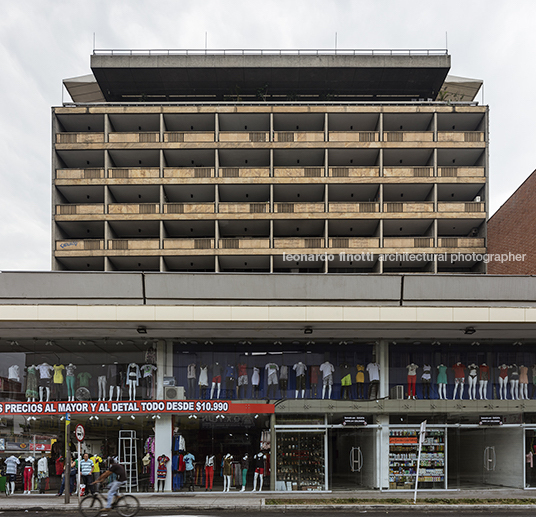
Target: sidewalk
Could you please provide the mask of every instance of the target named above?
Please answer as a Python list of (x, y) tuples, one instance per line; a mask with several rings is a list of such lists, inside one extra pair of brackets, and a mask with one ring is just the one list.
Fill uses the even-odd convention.
[[(303, 509), (310, 511), (312, 505), (316, 509), (358, 508), (362, 510), (381, 507), (397, 507), (396, 500), (413, 500), (413, 492), (406, 492), (366, 490), (362, 491), (354, 491), (314, 493), (310, 492), (273, 492), (265, 491), (258, 493), (232, 491), (228, 493), (218, 492), (179, 492), (159, 494), (151, 493), (134, 493), (140, 500), (142, 509), (183, 510), (189, 509), (202, 510), (283, 511), (291, 508), (295, 510)], [(525, 502), (530, 499), (536, 504), (536, 491), (512, 489), (496, 489), (490, 490), (432, 491), (419, 491), (418, 504), (420, 509), (441, 508), (458, 508), (489, 509), (489, 503), (498, 499), (519, 499)], [(68, 505), (64, 503), (64, 499), (51, 494), (42, 495), (36, 494), (27, 495), (17, 494), (3, 499), (0, 506), (3, 511), (24, 510), (49, 510), (63, 511), (76, 509), (79, 498), (73, 497)], [(476, 504), (456, 506), (455, 501), (461, 499), (482, 500)], [(425, 504), (424, 499), (452, 500), (451, 504)], [(338, 501), (329, 502), (336, 500), (361, 499), (364, 503), (342, 504)], [(534, 506), (524, 504), (515, 505), (515, 508), (534, 508)], [(494, 504), (494, 508), (510, 508), (513, 506)], [(299, 500), (300, 504), (288, 504), (287, 500)], [(319, 500), (323, 501), (319, 504), (308, 505), (309, 500), (312, 503)], [(270, 504), (278, 500), (284, 501), (284, 504)]]

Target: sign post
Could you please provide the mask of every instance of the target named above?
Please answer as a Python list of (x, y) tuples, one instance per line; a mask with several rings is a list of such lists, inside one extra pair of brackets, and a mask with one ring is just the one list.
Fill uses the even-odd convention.
[[(85, 428), (80, 424), (75, 427), (75, 435), (78, 442), (77, 450), (78, 454), (78, 464), (77, 481), (78, 495), (78, 499), (80, 502), (81, 494), (81, 489), (80, 485), (81, 477), (81, 466), (80, 462), (81, 456), (81, 443), (85, 437)], [(88, 488), (86, 486), (86, 491)]]
[(70, 413), (65, 413), (65, 455), (64, 478), (64, 483), (65, 503), (70, 503), (70, 467), (71, 463), (70, 444)]
[(426, 433), (426, 426), (427, 422), (426, 420), (421, 423), (419, 434), (419, 438), (418, 455), (416, 470), (415, 488), (414, 499), (414, 504), (416, 504), (417, 493), (418, 487), (419, 473), (421, 453), (422, 449), (422, 445), (425, 439)]

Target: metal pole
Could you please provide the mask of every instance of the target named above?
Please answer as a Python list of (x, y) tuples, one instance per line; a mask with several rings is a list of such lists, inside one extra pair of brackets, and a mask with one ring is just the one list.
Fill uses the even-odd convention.
[(417, 464), (416, 471), (415, 488), (414, 497), (414, 504), (416, 504), (418, 485), (419, 474), (420, 462), (422, 448), (422, 444), (425, 438), (426, 421), (421, 423), (419, 435), (419, 444)]
[(65, 457), (64, 480), (64, 485), (65, 503), (69, 504), (70, 500), (70, 467), (71, 463), (70, 444), (70, 414), (66, 412), (65, 423)]
[[(77, 450), (78, 454), (78, 458), (77, 487), (77, 491), (78, 499), (80, 502), (81, 492), (80, 488), (81, 472), (81, 466), (80, 462), (81, 454), (81, 443), (79, 440), (78, 442)], [(87, 491), (88, 487), (86, 487)]]

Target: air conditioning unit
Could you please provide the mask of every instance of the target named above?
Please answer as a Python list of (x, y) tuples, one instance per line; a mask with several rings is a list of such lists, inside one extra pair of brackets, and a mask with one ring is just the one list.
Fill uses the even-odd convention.
[(404, 399), (404, 386), (402, 385), (396, 385), (391, 388), (390, 393), (390, 399), (392, 399), (399, 400)]
[(183, 386), (165, 386), (164, 389), (164, 398), (167, 400), (180, 400), (185, 399), (185, 390)]

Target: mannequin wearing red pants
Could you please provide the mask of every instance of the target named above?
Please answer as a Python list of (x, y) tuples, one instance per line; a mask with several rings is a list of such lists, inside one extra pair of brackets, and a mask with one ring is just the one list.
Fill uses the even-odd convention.
[(418, 365), (412, 362), (411, 364), (407, 365), (408, 374), (407, 378), (408, 388), (408, 399), (412, 398), (415, 399), (416, 392), (415, 390)]
[(205, 467), (206, 487), (206, 491), (212, 491), (213, 486), (214, 468), (214, 462), (215, 458), (214, 455), (206, 455)]
[(31, 493), (32, 485), (32, 480), (34, 472), (34, 470), (32, 466), (27, 464), (24, 469), (23, 477), (24, 481), (24, 494), (29, 494)]

